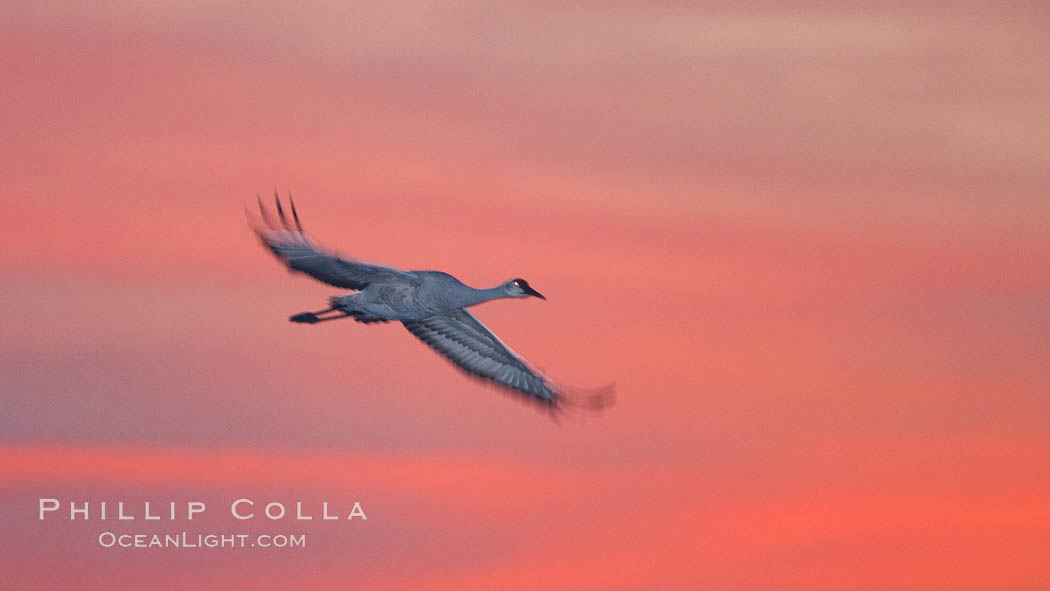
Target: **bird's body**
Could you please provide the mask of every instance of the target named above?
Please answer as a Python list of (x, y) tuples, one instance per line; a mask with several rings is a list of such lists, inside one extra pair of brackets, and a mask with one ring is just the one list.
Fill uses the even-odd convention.
[(407, 271), (404, 276), (378, 279), (359, 292), (333, 298), (333, 306), (346, 313), (389, 321), (419, 320), (437, 314), (471, 306), (493, 299), (506, 297), (502, 289), (477, 289), (464, 284), (450, 274), (438, 271)]
[(292, 207), (293, 226), (285, 216), (280, 200), (275, 196), (279, 220), (274, 220), (260, 202), (261, 220), (252, 226), (265, 246), (287, 265), (290, 270), (304, 273), (330, 285), (355, 292), (330, 298), (330, 306), (318, 312), (307, 312), (291, 316), (290, 321), (310, 324), (348, 317), (362, 323), (399, 321), (414, 335), (465, 372), (531, 398), (553, 409), (567, 405), (601, 409), (612, 401), (612, 386), (594, 393), (569, 395), (507, 347), (466, 308), (498, 298), (544, 297), (523, 279), (517, 278), (492, 288), (478, 289), (466, 285), (448, 273), (437, 271), (406, 271), (338, 255), (320, 248), (303, 231), (293, 202)]

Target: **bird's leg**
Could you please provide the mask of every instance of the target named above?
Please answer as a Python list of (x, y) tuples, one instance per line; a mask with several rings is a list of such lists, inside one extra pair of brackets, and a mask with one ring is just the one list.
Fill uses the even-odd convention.
[(312, 323), (322, 322), (332, 320), (336, 320), (338, 319), (352, 317), (352, 315), (340, 312), (339, 314), (327, 317), (319, 318)]
[[(306, 312), (291, 316), (289, 319), (291, 322), (312, 324), (325, 321), (348, 317), (349, 315), (334, 308), (329, 308), (316, 312)], [(338, 312), (338, 314), (331, 316), (321, 317), (321, 315), (329, 313), (330, 312)]]

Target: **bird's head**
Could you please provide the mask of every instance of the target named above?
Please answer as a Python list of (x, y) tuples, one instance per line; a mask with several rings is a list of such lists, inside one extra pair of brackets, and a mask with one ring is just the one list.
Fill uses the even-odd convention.
[(534, 296), (545, 300), (546, 298), (540, 293), (531, 287), (526, 280), (519, 278), (515, 278), (505, 284), (504, 287), (509, 297), (521, 297)]

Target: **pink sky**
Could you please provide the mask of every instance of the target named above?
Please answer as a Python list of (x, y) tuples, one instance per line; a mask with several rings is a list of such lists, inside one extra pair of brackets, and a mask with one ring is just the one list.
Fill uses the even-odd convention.
[[(55, 3), (5, 7), (0, 45), (5, 230), (0, 234), (5, 320), (0, 326), (0, 548), (0, 569), (20, 588), (45, 589), (753, 589), (978, 590), (1043, 588), (1050, 579), (1050, 447), (1047, 442), (1050, 303), (1050, 160), (1047, 10), (1036, 3), (821, 8), (817, 5), (549, 4), (310, 3), (286, 6)], [(398, 326), (291, 325), (286, 316), (320, 306), (336, 290), (284, 272), (259, 246), (244, 223), (243, 207), (275, 187), (294, 193), (305, 225), (318, 239), (346, 253), (407, 268), (441, 268), (478, 287), (524, 276), (550, 301), (503, 301), (479, 307), (477, 316), (535, 364), (567, 384), (586, 386), (617, 380), (618, 404), (600, 418), (554, 424), (544, 415), (461, 375)], [(217, 514), (205, 526), (230, 529), (221, 509), (231, 498), (363, 502), (367, 524), (250, 523), (248, 528), (307, 532), (311, 547), (294, 551), (155, 552), (98, 548), (99, 522), (36, 521), (38, 496), (83, 500), (207, 499)]]

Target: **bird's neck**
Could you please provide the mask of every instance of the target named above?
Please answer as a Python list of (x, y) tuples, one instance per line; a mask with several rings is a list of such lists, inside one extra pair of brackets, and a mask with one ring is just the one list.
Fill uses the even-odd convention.
[(483, 289), (469, 288), (470, 291), (467, 295), (466, 299), (468, 303), (464, 306), (471, 306), (495, 299), (501, 298), (507, 296), (501, 286)]

